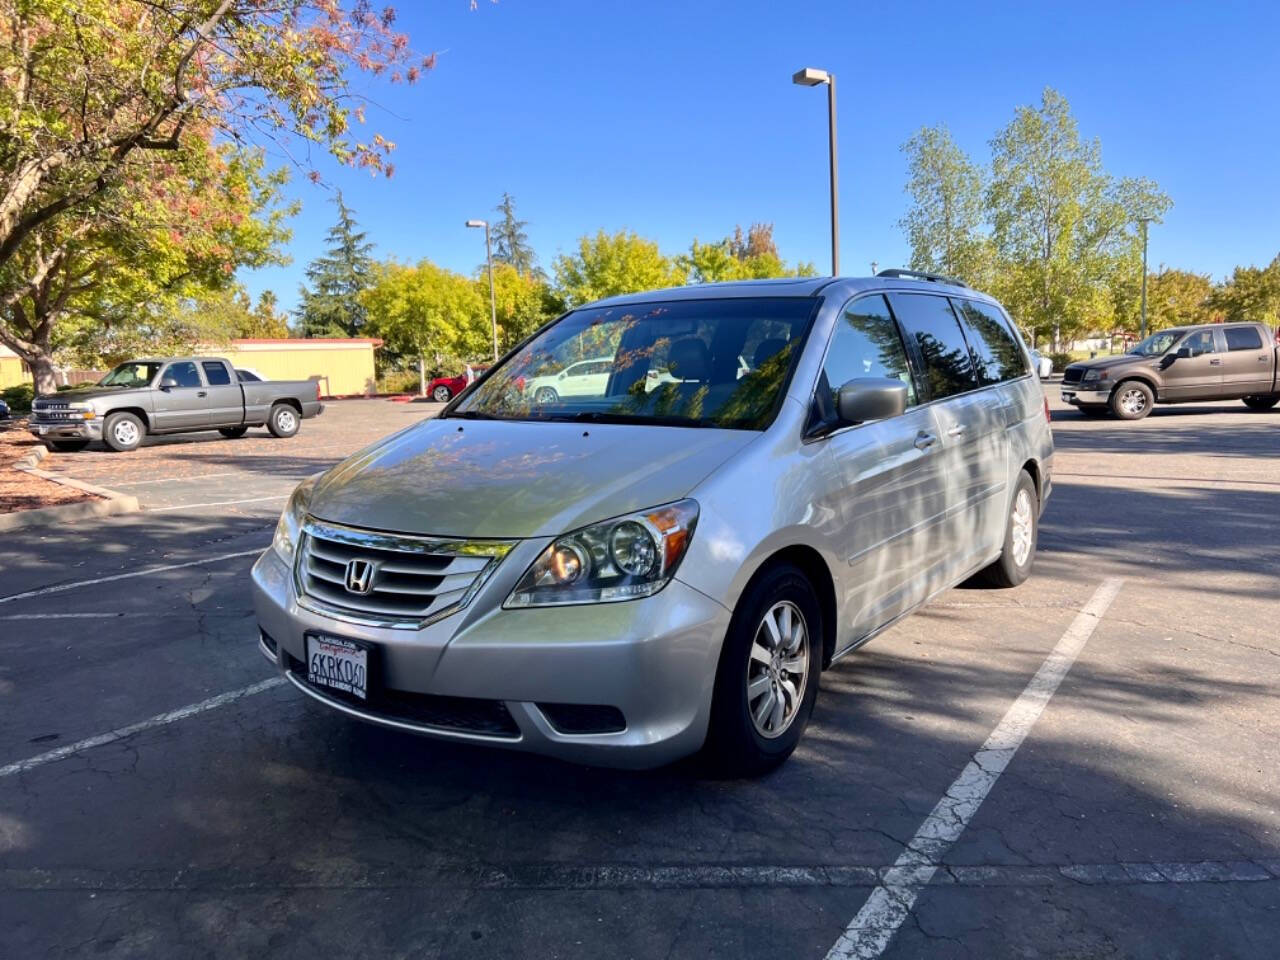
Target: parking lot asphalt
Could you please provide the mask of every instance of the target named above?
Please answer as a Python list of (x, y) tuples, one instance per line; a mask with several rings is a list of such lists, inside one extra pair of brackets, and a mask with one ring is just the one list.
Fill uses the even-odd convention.
[(373, 401), (334, 405), (291, 441), (170, 438), (128, 457), (96, 451), (48, 458), (51, 468), (140, 495), (146, 513), (6, 535), (0, 553), (0, 957), (825, 957), (1030, 957), (1274, 957), (1280, 932), (1280, 521), (1280, 413), (1252, 414), (1236, 403), (1161, 409), (1139, 423), (1085, 419), (1058, 404), (1051, 385), (1058, 456), (1035, 575), (1015, 591), (956, 588), (826, 672), (813, 722), (793, 759), (757, 782), (708, 779), (694, 761), (646, 774), (592, 769), (519, 754), (428, 741), (351, 722), (280, 686), (257, 651), (246, 573), (296, 480), (435, 409)]

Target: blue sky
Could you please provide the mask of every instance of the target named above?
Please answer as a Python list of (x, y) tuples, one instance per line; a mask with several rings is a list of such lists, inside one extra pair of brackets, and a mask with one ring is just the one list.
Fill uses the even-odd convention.
[(1046, 84), (1067, 96), (1084, 136), (1100, 138), (1104, 165), (1113, 175), (1152, 177), (1174, 199), (1173, 210), (1151, 233), (1151, 262), (1224, 276), (1237, 264), (1266, 264), (1280, 251), (1280, 4), (918, 4), (888, 9), (843, 2), (607, 2), (504, 0), (469, 9), (467, 0), (403, 0), (398, 19), (417, 50), (439, 52), (438, 66), (412, 87), (359, 80), (376, 103), (366, 125), (397, 143), (392, 179), (375, 179), (312, 154), (328, 188), (295, 175), (288, 190), (304, 207), (293, 223), (292, 264), (243, 274), (251, 294), (269, 287), (292, 309), (306, 263), (322, 250), (324, 232), (333, 220), (332, 190), (340, 188), (382, 257), (431, 260), (470, 273), (483, 259), (483, 237), (462, 227), (468, 217), (489, 217), (503, 190), (512, 192), (543, 266), (597, 228), (635, 230), (675, 254), (693, 239), (719, 240), (737, 224), (772, 220), (782, 256), (829, 268), (825, 92), (792, 85), (789, 75), (803, 65), (825, 68), (837, 74), (843, 274), (906, 263), (908, 247), (896, 223), (905, 210), (903, 143), (918, 127), (943, 123), (978, 161), (989, 158), (988, 141), (1021, 104), (1035, 103)]

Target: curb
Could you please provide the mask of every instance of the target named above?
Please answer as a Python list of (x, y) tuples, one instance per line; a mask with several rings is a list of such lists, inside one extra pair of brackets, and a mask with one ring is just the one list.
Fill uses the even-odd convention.
[(12, 464), (14, 468), (57, 484), (73, 488), (100, 498), (95, 501), (84, 501), (0, 515), (0, 532), (81, 520), (140, 512), (141, 506), (137, 497), (39, 469), (35, 466), (49, 454), (45, 446), (38, 446)]

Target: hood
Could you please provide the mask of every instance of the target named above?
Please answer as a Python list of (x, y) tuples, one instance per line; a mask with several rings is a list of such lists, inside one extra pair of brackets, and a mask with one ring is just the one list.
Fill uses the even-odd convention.
[(1100, 357), (1094, 359), (1070, 362), (1069, 367), (1084, 370), (1097, 370), (1104, 371), (1122, 367), (1147, 366), (1153, 366), (1157, 367), (1161, 365), (1162, 356), (1145, 356), (1126, 354)]
[(516, 538), (558, 535), (599, 520), (681, 499), (718, 466), (762, 434), (752, 431), (634, 425), (444, 419), (426, 421), (342, 462), (323, 475), (314, 489), (309, 511), (316, 518), (358, 527), (447, 537)]
[(37, 400), (64, 402), (81, 402), (110, 395), (114, 395), (124, 392), (129, 388), (117, 387), (100, 387), (92, 385), (85, 387), (81, 387), (38, 396)]

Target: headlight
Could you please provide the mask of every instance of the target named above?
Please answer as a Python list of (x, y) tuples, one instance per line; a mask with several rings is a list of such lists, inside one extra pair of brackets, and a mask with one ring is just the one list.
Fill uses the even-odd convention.
[(309, 504), (315, 483), (319, 474), (305, 480), (294, 490), (278, 522), (271, 547), (286, 563), (292, 565), (302, 526)]
[(625, 601), (655, 594), (670, 581), (686, 551), (698, 519), (698, 506), (694, 500), (682, 501), (595, 524), (557, 538), (527, 570), (503, 606), (510, 608)]
[(96, 413), (91, 404), (86, 402), (73, 402), (67, 405), (68, 410), (72, 413), (74, 418), (87, 420), (95, 418)]
[(1084, 372), (1082, 379), (1082, 382), (1090, 382), (1099, 380), (1102, 376), (1102, 371), (1097, 369), (1089, 369)]

